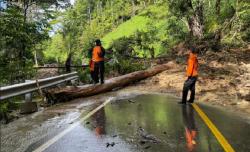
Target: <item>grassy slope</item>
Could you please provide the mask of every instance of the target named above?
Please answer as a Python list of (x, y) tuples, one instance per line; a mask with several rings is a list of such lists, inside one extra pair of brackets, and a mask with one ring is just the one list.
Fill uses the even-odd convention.
[[(166, 13), (164, 13), (163, 10), (166, 12), (166, 7), (162, 6), (157, 6), (153, 5), (151, 6), (150, 6), (139, 14), (133, 17), (129, 20), (126, 22), (125, 22), (119, 26), (113, 31), (108, 34), (102, 39), (105, 47), (109, 47), (113, 41), (122, 37), (128, 37), (132, 35), (137, 31), (139, 30), (142, 31), (147, 31), (147, 24), (151, 22), (157, 27), (160, 32), (161, 30), (162, 25), (166, 22), (166, 17), (165, 19)], [(154, 14), (154, 15), (157, 19), (150, 17), (149, 18), (147, 13)]]
[(143, 30), (145, 29), (147, 24), (150, 19), (148, 17), (140, 16), (134, 16), (133, 18), (126, 22), (125, 22), (119, 26), (118, 27), (118, 28), (106, 35), (102, 40), (104, 44), (104, 47), (109, 47), (112, 43), (113, 41), (122, 37), (128, 37), (132, 35), (138, 30)]
[[(114, 30), (106, 35), (102, 40), (105, 48), (106, 48), (110, 47), (113, 41), (118, 39), (122, 37), (129, 37), (135, 34), (136, 31), (143, 31), (147, 32), (147, 28), (149, 23), (153, 24), (157, 30), (159, 32), (156, 34), (159, 41), (154, 44), (155, 52), (156, 56), (162, 53), (166, 53), (166, 50), (172, 46), (176, 43), (176, 39), (172, 36), (174, 35), (169, 34), (167, 26), (170, 20), (174, 18), (169, 15), (167, 6), (161, 5), (151, 5), (139, 14), (133, 17), (119, 26)], [(162, 45), (162, 41), (166, 41), (168, 42), (168, 46)], [(140, 53), (139, 54), (143, 52), (142, 50), (136, 50)], [(175, 21), (180, 23), (181, 24), (183, 22)], [(180, 25), (184, 28), (185, 25)]]

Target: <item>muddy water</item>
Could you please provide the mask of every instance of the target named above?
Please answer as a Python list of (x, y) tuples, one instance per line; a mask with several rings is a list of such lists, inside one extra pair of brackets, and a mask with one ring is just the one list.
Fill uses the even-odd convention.
[[(220, 152), (224, 151), (219, 143), (191, 106), (183, 106), (176, 104), (176, 98), (156, 95), (142, 95), (131, 99), (126, 99), (114, 101), (103, 108), (96, 113), (90, 118), (46, 150), (47, 151), (88, 152), (98, 152), (109, 151), (113, 152), (148, 151), (156, 152), (167, 151), (183, 151), (210, 152)], [(226, 137), (235, 138), (235, 140), (230, 141), (235, 150), (244, 152), (249, 151), (249, 139), (248, 132), (250, 125), (242, 121), (238, 121), (234, 120), (238, 130), (225, 125), (220, 129), (233, 131), (233, 134), (227, 134)], [(225, 122), (220, 120), (220, 114), (223, 120), (226, 114), (222, 112), (213, 119), (219, 118), (216, 123), (222, 124)], [(230, 121), (230, 116), (225, 121)], [(216, 111), (213, 108), (211, 112)], [(211, 109), (205, 109), (206, 111)]]

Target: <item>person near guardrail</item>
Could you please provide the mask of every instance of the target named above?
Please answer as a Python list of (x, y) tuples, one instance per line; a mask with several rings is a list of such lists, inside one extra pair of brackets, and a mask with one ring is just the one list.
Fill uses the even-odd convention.
[(95, 78), (94, 67), (94, 63), (92, 59), (92, 55), (93, 49), (91, 49), (93, 48), (89, 49), (88, 53), (89, 63), (90, 75), (93, 83), (94, 82), (95, 84)]
[(66, 72), (69, 73), (71, 72), (71, 67), (72, 57), (72, 53), (69, 53), (69, 54), (65, 63)]
[(100, 76), (101, 84), (105, 83), (104, 82), (104, 70), (105, 72), (104, 62), (105, 50), (102, 46), (101, 42), (98, 38), (95, 42), (96, 46), (92, 49), (92, 60), (94, 63), (94, 79), (95, 83), (99, 83), (99, 74)]
[(182, 100), (179, 104), (186, 104), (187, 100), (188, 91), (190, 90), (191, 92), (190, 99), (188, 101), (189, 103), (193, 103), (195, 98), (195, 85), (197, 80), (198, 72), (198, 64), (197, 53), (197, 49), (192, 46), (188, 49), (190, 50), (189, 55), (187, 69), (186, 71), (188, 79), (185, 82), (183, 87)]

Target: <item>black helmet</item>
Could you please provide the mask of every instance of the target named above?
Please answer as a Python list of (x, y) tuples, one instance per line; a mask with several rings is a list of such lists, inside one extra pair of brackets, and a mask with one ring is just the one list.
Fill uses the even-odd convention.
[(188, 47), (190, 48), (188, 49), (190, 49), (192, 53), (197, 53), (197, 49), (192, 45)]
[(95, 41), (96, 45), (100, 46), (101, 44), (101, 43), (100, 39), (96, 39)]

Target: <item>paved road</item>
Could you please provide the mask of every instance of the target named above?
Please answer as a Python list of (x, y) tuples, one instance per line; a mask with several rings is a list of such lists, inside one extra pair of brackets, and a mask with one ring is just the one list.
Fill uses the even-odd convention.
[[(192, 106), (188, 105), (184, 106), (176, 104), (177, 98), (157, 95), (141, 95), (130, 99), (125, 99), (116, 101), (112, 101), (101, 108), (97, 109), (95, 113), (88, 118), (85, 113), (82, 117), (83, 122), (74, 123), (68, 130), (57, 134), (55, 138), (51, 140), (47, 139), (32, 144), (26, 151), (41, 150), (45, 146), (45, 152), (140, 152), (142, 151), (159, 152), (163, 151), (174, 152), (178, 151), (183, 152), (189, 152), (193, 151), (198, 152), (224, 152), (222, 146), (211, 131)], [(246, 152), (250, 151), (250, 124), (231, 114), (214, 108), (201, 105), (200, 107), (208, 116), (235, 151), (240, 152)]]

